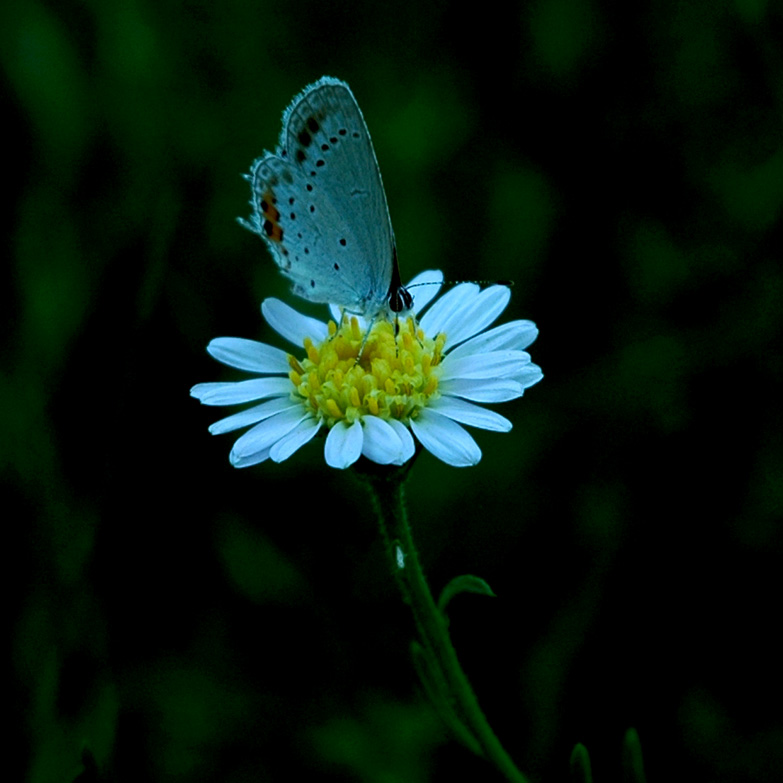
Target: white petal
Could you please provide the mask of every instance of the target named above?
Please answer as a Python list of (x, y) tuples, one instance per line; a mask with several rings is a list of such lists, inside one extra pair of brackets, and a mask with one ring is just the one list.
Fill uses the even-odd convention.
[(463, 424), (487, 430), (501, 432), (509, 432), (512, 428), (512, 423), (507, 419), (494, 411), (486, 409), (455, 397), (443, 397), (431, 402), (428, 407), (438, 413)]
[(214, 435), (227, 433), (256, 423), (287, 409), (302, 406), (302, 401), (293, 400), (289, 397), (279, 397), (221, 419), (212, 424), (209, 428), (209, 432)]
[(478, 295), (480, 291), (479, 286), (473, 283), (463, 283), (451, 289), (446, 294), (436, 301), (420, 321), (421, 327), (427, 335), (434, 338), (439, 332), (446, 331), (448, 337), (448, 327), (454, 324), (454, 319), (459, 317), (459, 313), (467, 307)]
[(461, 310), (451, 323), (444, 328), (447, 338), (447, 346), (459, 343), (479, 333), (495, 321), (507, 306), (512, 292), (507, 286), (495, 285), (481, 291), (479, 295), (472, 300), (469, 306)]
[(300, 407), (292, 410), (283, 411), (257, 424), (240, 437), (235, 443), (231, 454), (237, 458), (243, 458), (251, 456), (257, 453), (271, 449), (274, 444), (286, 436), (304, 419), (313, 415)]
[(533, 322), (525, 320), (516, 320), (499, 326), (477, 335), (463, 343), (447, 354), (453, 358), (467, 354), (484, 353), (498, 350), (513, 349), (521, 350), (527, 347), (534, 341), (538, 334), (538, 330)]
[(543, 373), (540, 368), (540, 367), (534, 364), (531, 364), (523, 368), (513, 376), (513, 380), (519, 382), (523, 388), (527, 388), (540, 381), (543, 377)]
[(417, 315), (439, 293), (442, 287), (443, 277), (442, 271), (438, 270), (427, 270), (416, 275), (406, 287), (414, 298), (414, 302), (412, 310)]
[(362, 422), (364, 427), (362, 453), (367, 458), (379, 464), (387, 464), (398, 463), (403, 452), (403, 444), (395, 430), (385, 421), (378, 417), (369, 415), (363, 417)]
[(332, 319), (339, 326), (341, 322), (342, 318), (342, 308), (335, 304), (329, 304), (329, 311)]
[(402, 465), (414, 455), (415, 451), (415, 443), (409, 429), (401, 421), (394, 419), (390, 419), (388, 423), (396, 433), (400, 439), (402, 445), (402, 449), (398, 460), (392, 464)]
[(194, 385), (190, 390), (190, 396), (200, 400), (201, 401), (203, 397), (207, 397), (214, 394), (215, 392), (233, 384), (225, 382), (209, 382)]
[(287, 340), (300, 347), (302, 346), (306, 337), (310, 337), (315, 342), (320, 342), (328, 337), (328, 328), (326, 324), (316, 319), (301, 314), (280, 300), (274, 298), (270, 298), (263, 301), (261, 306), (262, 314), (271, 327)]
[(321, 427), (321, 423), (315, 416), (311, 416), (299, 423), (296, 428), (289, 433), (272, 446), (270, 452), (270, 456), (272, 460), (279, 463), (285, 460), (314, 437)]
[(204, 383), (195, 385), (190, 391), (191, 396), (198, 398), (203, 405), (226, 405), (239, 404), (277, 396), (289, 395), (293, 388), (290, 379), (281, 377), (271, 377), (253, 379), (234, 383), (228, 382)]
[(257, 341), (240, 338), (225, 337), (213, 339), (208, 345), (207, 350), (214, 358), (226, 365), (242, 370), (253, 372), (274, 374), (278, 373), (287, 374), (289, 370), (288, 355), (280, 349)]
[(494, 403), (508, 401), (522, 396), (524, 392), (524, 386), (516, 380), (510, 379), (451, 379), (440, 384), (439, 389), (444, 396), (453, 396), (465, 398), (479, 403)]
[(353, 464), (361, 455), (363, 440), (363, 432), (361, 424), (358, 420), (349, 426), (345, 421), (339, 422), (331, 428), (326, 440), (324, 453), (327, 464), (334, 468), (344, 469)]
[(496, 379), (507, 377), (514, 377), (523, 372), (532, 363), (529, 354), (523, 351), (512, 351), (508, 350), (457, 357), (446, 356), (443, 362), (442, 381), (454, 378), (463, 378), (467, 379), (482, 378)]
[(261, 463), (269, 458), (270, 449), (266, 449), (244, 456), (237, 456), (233, 450), (231, 452), (228, 456), (233, 467), (238, 468), (243, 468), (252, 466)]
[(418, 419), (411, 419), (411, 427), (415, 435), (426, 449), (435, 456), (448, 464), (457, 467), (473, 466), (481, 460), (481, 451), (471, 436), (460, 425), (448, 418), (428, 409), (424, 409), (419, 412)]

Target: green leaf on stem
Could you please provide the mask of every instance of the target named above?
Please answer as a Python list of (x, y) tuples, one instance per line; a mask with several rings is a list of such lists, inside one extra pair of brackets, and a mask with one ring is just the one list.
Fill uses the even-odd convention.
[(415, 641), (410, 644), (415, 668), (429, 699), (444, 722), (456, 738), (477, 755), (484, 756), (483, 751), (477, 739), (456, 713), (452, 698), (440, 665), (431, 650)]
[(586, 748), (582, 743), (577, 743), (572, 752), (570, 761), (571, 779), (574, 783), (592, 783), (592, 776), (590, 758)]
[(441, 592), (438, 602), (438, 607), (441, 612), (445, 614), (446, 608), (450, 601), (459, 593), (473, 593), (496, 597), (494, 593), (486, 581), (474, 575), (462, 575), (454, 578), (448, 582)]

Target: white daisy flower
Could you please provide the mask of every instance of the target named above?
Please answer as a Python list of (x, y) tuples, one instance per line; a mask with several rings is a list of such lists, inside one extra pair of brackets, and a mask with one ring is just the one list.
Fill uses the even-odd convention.
[(447, 464), (460, 467), (478, 464), (482, 454), (477, 444), (462, 425), (505, 433), (513, 427), (508, 419), (475, 403), (496, 403), (515, 399), (544, 376), (524, 349), (534, 341), (539, 331), (531, 321), (518, 320), (488, 329), (509, 303), (510, 288), (497, 284), (482, 290), (475, 283), (461, 283), (442, 295), (419, 320), (418, 315), (437, 294), (444, 276), (438, 270), (419, 274), (408, 286), (415, 299), (412, 311), (393, 320), (376, 319), (373, 323), (331, 307), (333, 319), (326, 323), (300, 314), (278, 299), (266, 299), (261, 307), (264, 318), (273, 329), (300, 349), (297, 354), (241, 337), (212, 339), (207, 351), (221, 363), (257, 376), (245, 381), (196, 384), (190, 393), (205, 405), (232, 405), (255, 402), (254, 406), (217, 421), (209, 429), (213, 435), (252, 427), (235, 441), (229, 458), (234, 467), (246, 467), (271, 459), (281, 463), (323, 429), (327, 430), (324, 453), (327, 464), (344, 470), (363, 456), (379, 464), (402, 465), (416, 453), (415, 441)]

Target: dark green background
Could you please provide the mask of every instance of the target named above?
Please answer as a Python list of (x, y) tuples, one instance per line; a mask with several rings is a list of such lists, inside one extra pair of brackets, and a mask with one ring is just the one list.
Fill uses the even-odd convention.
[(545, 0), (516, 4), (289, 2), (8, 2), (0, 6), (6, 196), (0, 451), (13, 682), (8, 768), (22, 760), (30, 783), (85, 781), (397, 781), (496, 780), (495, 771), (448, 738), (420, 694), (407, 651), (412, 625), (390, 579), (368, 501), (349, 475), (326, 468), (317, 442), (285, 462), (236, 471), (227, 463), (232, 437), (210, 438), (206, 427), (221, 414), (188, 398), (193, 383), (236, 377), (206, 356), (206, 342), (222, 334), (279, 341), (261, 321), (259, 301), (274, 294), (295, 303), (260, 240), (234, 223), (248, 211), (249, 188), (238, 175), (278, 137), (281, 112), (296, 92), (325, 73), (349, 81), (369, 123), (386, 186), (405, 279), (426, 268), (442, 268), (448, 279), (515, 279), (507, 318), (532, 318), (542, 332), (530, 351), (546, 377), (519, 401), (499, 407), (516, 425), (511, 434), (477, 433), (484, 461), (460, 471), (424, 455), (411, 471), (409, 495), (413, 528), (434, 590), (464, 571), (485, 577), (499, 597), (456, 599), (451, 622), (455, 643), (493, 725), (521, 767), (539, 781), (566, 780), (570, 750), (580, 740), (591, 750), (597, 781), (619, 780), (623, 731), (638, 728), (650, 781), (767, 781), (783, 779), (781, 584), (783, 577), (781, 399), (783, 132), (782, 4), (763, 0), (618, 3), (593, 0)]

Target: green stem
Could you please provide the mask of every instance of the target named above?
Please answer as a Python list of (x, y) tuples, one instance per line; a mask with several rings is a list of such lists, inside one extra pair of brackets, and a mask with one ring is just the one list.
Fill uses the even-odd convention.
[(459, 662), (449, 636), (445, 617), (437, 607), (424, 576), (412, 538), (403, 496), (403, 486), (406, 469), (388, 469), (384, 470), (371, 469), (359, 474), (371, 490), (391, 565), (406, 601), (410, 604), (423, 645), (434, 656), (449, 690), (448, 699), (456, 708), (459, 717), (477, 741), (486, 757), (491, 760), (508, 779), (517, 783), (528, 783), (527, 778), (521, 773), (500, 743), (481, 709), (471, 686)]

